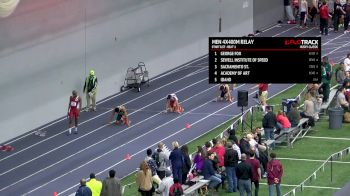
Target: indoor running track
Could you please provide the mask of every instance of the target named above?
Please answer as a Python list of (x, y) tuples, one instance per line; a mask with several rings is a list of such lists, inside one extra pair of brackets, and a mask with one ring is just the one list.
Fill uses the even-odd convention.
[[(142, 92), (138, 93), (134, 90), (130, 90), (114, 95), (98, 103), (98, 112), (82, 113), (79, 128), (79, 134), (66, 136), (67, 120), (63, 118), (41, 128), (47, 132), (46, 137), (35, 136), (33, 131), (27, 134), (9, 141), (8, 144), (14, 146), (16, 150), (12, 152), (0, 154), (0, 195), (31, 195), (38, 196), (52, 195), (55, 191), (60, 195), (70, 195), (76, 191), (80, 179), (87, 176), (92, 172), (97, 173), (97, 178), (104, 179), (107, 175), (109, 169), (114, 168), (117, 172), (118, 177), (126, 176), (135, 170), (146, 155), (146, 148), (155, 149), (158, 142), (163, 140), (169, 148), (172, 141), (177, 140), (182, 144), (186, 143), (203, 134), (220, 124), (230, 119), (241, 112), (236, 103), (213, 102), (219, 86), (208, 83), (208, 57), (204, 56), (194, 60), (162, 75), (152, 79), (150, 87), (143, 87)], [(286, 25), (282, 24), (269, 28), (258, 36), (318, 36), (318, 29), (299, 30), (293, 25)], [(343, 40), (349, 40), (349, 35), (334, 34), (330, 33), (323, 42), (324, 53), (337, 52), (338, 59), (333, 58), (334, 62), (342, 59), (346, 53), (347, 43)], [(132, 122), (130, 127), (110, 125), (106, 124), (110, 117), (110, 109), (119, 104), (125, 104), (129, 111), (129, 117)], [(166, 95), (173, 92), (177, 94), (185, 110), (184, 115), (163, 113)], [(257, 88), (251, 89), (255, 84), (238, 84), (233, 95), (237, 97), (237, 90), (249, 90), (249, 101), (250, 105), (254, 104), (253, 96)], [(269, 90), (270, 97), (292, 86), (291, 84), (271, 84)], [(124, 160), (126, 154), (130, 154), (132, 160)], [(191, 125), (190, 129), (185, 128), (187, 123)], [(340, 57), (341, 51), (345, 53)]]

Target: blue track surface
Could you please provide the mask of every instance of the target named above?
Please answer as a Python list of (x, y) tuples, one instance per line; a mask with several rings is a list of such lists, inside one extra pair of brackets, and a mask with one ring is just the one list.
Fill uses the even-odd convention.
[[(175, 140), (182, 144), (190, 141), (240, 113), (240, 108), (236, 107), (236, 102), (230, 103), (213, 102), (218, 87), (208, 83), (208, 57), (204, 56), (157, 77), (151, 81), (151, 86), (143, 88), (141, 93), (132, 90), (109, 97), (98, 104), (98, 112), (85, 113), (81, 114), (79, 129), (79, 134), (67, 136), (67, 120), (63, 118), (43, 128), (47, 132), (46, 137), (40, 137), (30, 133), (7, 142), (16, 148), (14, 152), (0, 154), (0, 195), (31, 195), (35, 196), (50, 195), (54, 192), (64, 195), (73, 194), (77, 188), (79, 180), (83, 177), (88, 177), (89, 173), (95, 172), (98, 178), (104, 179), (109, 169), (114, 168), (117, 172), (117, 177), (122, 177), (134, 171), (146, 155), (146, 148), (155, 148), (155, 144), (162, 141), (168, 146)], [(322, 47), (323, 55), (328, 54), (331, 60), (337, 62), (343, 59), (349, 50), (349, 44), (350, 34), (337, 34), (330, 32), (330, 36), (322, 37)], [(259, 35), (268, 37), (275, 36), (318, 36), (319, 32), (316, 28), (302, 30), (293, 25), (280, 24), (270, 28)], [(129, 111), (129, 117), (132, 122), (130, 127), (110, 125), (107, 124), (110, 116), (110, 111), (115, 105), (125, 104)], [(175, 91), (185, 109), (185, 113), (180, 115), (163, 113), (165, 106), (165, 96)], [(292, 84), (272, 84), (269, 89), (269, 97), (289, 88)], [(249, 104), (253, 106), (254, 84), (239, 84), (236, 89), (249, 90)], [(131, 160), (125, 160), (126, 153), (131, 155)], [(192, 124), (190, 129), (185, 128), (186, 123)], [(236, 97), (236, 91), (232, 94)]]

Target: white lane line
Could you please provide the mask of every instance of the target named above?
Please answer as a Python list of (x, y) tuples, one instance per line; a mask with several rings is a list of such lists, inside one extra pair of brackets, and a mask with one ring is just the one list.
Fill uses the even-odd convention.
[(323, 137), (309, 136), (303, 136), (307, 138), (317, 139), (321, 139), (334, 140), (340, 140), (349, 141), (350, 139), (350, 138), (342, 138), (328, 137)]
[[(299, 161), (314, 162), (322, 162), (322, 163), (326, 161), (327, 160), (322, 160), (306, 159), (293, 158), (289, 158), (283, 157), (285, 158), (278, 157), (278, 159), (283, 160), (288, 160)], [(334, 163), (349, 164), (350, 164), (350, 162), (342, 161), (331, 161)]]
[(311, 28), (308, 29), (308, 30), (301, 32), (303, 33), (298, 34), (295, 36), (293, 37), (299, 37), (299, 36), (304, 34), (310, 31), (316, 29), (313, 27)]
[[(199, 58), (192, 61), (186, 63), (165, 74), (161, 74), (151, 79), (150, 78), (150, 82), (157, 80), (164, 77), (165, 76), (171, 74), (169, 73), (174, 73), (178, 71), (181, 71), (181, 69), (193, 63), (195, 63), (203, 59), (207, 58), (207, 55), (204, 56)], [(14, 142), (24, 138), (30, 135), (31, 135), (37, 131), (40, 131), (55, 124), (60, 122), (67, 119), (65, 118), (67, 117), (62, 117), (58, 119), (45, 126), (40, 128), (36, 130), (31, 131), (28, 133), (24, 135), (13, 140), (8, 141), (5, 145), (9, 145)], [(124, 94), (132, 89), (128, 89), (127, 91), (121, 92), (101, 101), (97, 102), (97, 105), (101, 104), (109, 100)], [(82, 122), (83, 123), (86, 121)]]
[(342, 34), (338, 36), (334, 38), (333, 38), (326, 42), (322, 44), (322, 46), (326, 45), (336, 39), (338, 39), (338, 38), (343, 36), (345, 34)]
[[(14, 153), (8, 156), (1, 159), (0, 158), (0, 162), (7, 159), (12, 157), (22, 152), (38, 145), (59, 135), (63, 133), (66, 133), (68, 129), (65, 130), (60, 132), (36, 143), (29, 146)], [(147, 93), (130, 100), (122, 104), (124, 104), (125, 105), (139, 99), (156, 91), (172, 84), (179, 81), (184, 80), (182, 79), (187, 77), (189, 76), (185, 76), (183, 77), (178, 79), (157, 88)], [(104, 115), (110, 112), (111, 110), (102, 113), (92, 118), (81, 123), (79, 123), (79, 127), (80, 126), (99, 117)], [(208, 68), (206, 67), (201, 68), (205, 70), (201, 70), (203, 71), (208, 71), (204, 68)], [(200, 73), (201, 72), (197, 72), (196, 74)]]
[(326, 56), (333, 53), (338, 50), (345, 47), (350, 44), (350, 42), (346, 42), (348, 43), (341, 45), (343, 46), (340, 46), (335, 49), (331, 51), (325, 55), (323, 56)]
[[(0, 174), (0, 176), (2, 176), (14, 170), (27, 164), (55, 151), (69, 144), (74, 142), (91, 134), (97, 131), (106, 126), (108, 126), (108, 124), (106, 124), (104, 125), (99, 127), (88, 133), (78, 137), (57, 147), (40, 155), (12, 168)], [(130, 117), (133, 114), (158, 102), (164, 100), (164, 98), (162, 98), (155, 101), (129, 114)], [(176, 93), (180, 92), (186, 89), (204, 81), (207, 81), (208, 79), (209, 78), (205, 78), (203, 79), (185, 87), (175, 92)], [(118, 133), (123, 133), (123, 132), (129, 128), (127, 128), (119, 132)]]
[(275, 25), (266, 29), (262, 31), (262, 33), (266, 32), (274, 28), (278, 28), (281, 27), (281, 26), (277, 24), (278, 25)]
[[(160, 141), (164, 141), (169, 138), (185, 130), (188, 130), (185, 128), (183, 128), (179, 130), (153, 144), (150, 145), (139, 151), (134, 154), (130, 155), (130, 157), (136, 156), (137, 155), (142, 152), (144, 152), (144, 149), (150, 148)], [(191, 123), (191, 126), (193, 126), (197, 124), (219, 112), (229, 107), (230, 107), (238, 101), (235, 101), (209, 115), (198, 120), (193, 123)], [(38, 187), (30, 191), (23, 195), (26, 195), (50, 183), (55, 181), (60, 178), (61, 178), (70, 173), (82, 167), (83, 166), (79, 166), (79, 167), (72, 170)], [(114, 167), (125, 161), (125, 159), (124, 159), (112, 165), (101, 171), (95, 174), (98, 175), (99, 175), (113, 167)], [(197, 110), (195, 109), (197, 109), (207, 104), (212, 102), (213, 101), (209, 101), (189, 111)], [(68, 188), (64, 190), (57, 195), (59, 195), (66, 192), (72, 188), (76, 186), (76, 185), (73, 186)], [(128, 142), (129, 143), (151, 132), (148, 132)], [(119, 146), (113, 149), (106, 153), (108, 153), (112, 152), (123, 146)], [(251, 95), (255, 93), (256, 91), (253, 92), (248, 95)], [(159, 128), (165, 125), (161, 125), (156, 128)], [(165, 123), (168, 124), (169, 122)], [(124, 145), (128, 143), (123, 144)]]
[[(77, 154), (82, 152), (100, 143), (117, 135), (121, 133), (126, 131), (134, 126), (135, 126), (144, 122), (162, 113), (158, 113), (141, 121), (125, 129), (120, 132), (114, 134), (90, 146), (86, 148), (59, 161), (36, 172), (16, 182), (1, 189), (0, 192), (14, 185), (18, 184), (18, 183), (27, 179), (35, 175), (60, 163), (76, 155)], [(217, 87), (217, 85), (211, 87), (192, 96), (183, 101), (184, 102), (198, 95), (210, 90), (215, 87)], [(69, 173), (76, 170), (89, 163), (93, 161), (91, 160), (89, 162), (85, 163), (77, 168), (69, 172), (67, 173)], [(181, 116), (174, 118), (176, 119), (180, 117), (182, 117)], [(100, 157), (104, 156), (102, 155), (98, 156)], [(98, 160), (96, 158), (94, 160)], [(66, 172), (65, 176), (67, 174)], [(103, 125), (106, 126), (108, 125)], [(145, 134), (148, 132), (144, 133)], [(111, 152), (110, 150), (109, 152)], [(105, 152), (104, 154), (106, 154)]]
[[(295, 86), (297, 84), (292, 84), (292, 85), (286, 88), (281, 91), (276, 93), (268, 98), (268, 100), (271, 99), (276, 96), (282, 93)], [(206, 132), (201, 135), (200, 135), (193, 139), (188, 142), (186, 143), (188, 143), (208, 133), (208, 131)], [(64, 192), (65, 192), (77, 186), (78, 185), (75, 185), (69, 188), (64, 190)], [(108, 170), (109, 169), (106, 169), (102, 171), (98, 174), (96, 175), (99, 175), (104, 172)], [(226, 120), (225, 122), (221, 123), (221, 124), (216, 126), (214, 129), (217, 127), (218, 127), (227, 122)], [(249, 95), (253, 94), (257, 92), (257, 90), (256, 90), (249, 94)], [(130, 173), (126, 176), (128, 176), (133, 173), (136, 171), (134, 171)], [(131, 156), (133, 156), (137, 155), (139, 152), (134, 155)], [(212, 113), (212, 115), (215, 115), (215, 113)], [(159, 141), (163, 141), (165, 140), (161, 140)], [(123, 176), (122, 180), (124, 178)], [(237, 114), (236, 116), (238, 116)], [(152, 147), (151, 145), (150, 147)], [(110, 166), (109, 168), (111, 168)]]
[(277, 37), (277, 36), (282, 34), (288, 31), (296, 28), (298, 26), (291, 26), (293, 27), (289, 28), (288, 29), (274, 35), (271, 37)]
[[(308, 186), (306, 185), (302, 187), (307, 188), (322, 189), (331, 189), (338, 190), (342, 188), (334, 187), (316, 186)], [(281, 186), (292, 187), (296, 187), (300, 185), (283, 184), (281, 184)], [(258, 183), (261, 185), (266, 185), (267, 187), (267, 184), (265, 183)]]

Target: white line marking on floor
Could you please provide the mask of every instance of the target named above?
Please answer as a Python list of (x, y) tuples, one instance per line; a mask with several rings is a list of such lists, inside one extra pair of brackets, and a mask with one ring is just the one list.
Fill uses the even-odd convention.
[[(162, 113), (158, 113), (131, 126), (125, 129), (120, 132), (114, 134), (92, 145), (85, 149), (79, 151), (57, 162), (38, 171), (16, 182), (1, 189), (0, 191), (2, 191), (10, 187), (35, 175), (41, 172), (54, 166), (59, 163), (64, 161), (71, 157), (75, 156), (75, 155), (84, 151), (88, 149), (89, 148), (93, 147), (98, 144), (119, 134), (122, 132), (124, 132), (130, 128), (137, 125), (142, 123)], [(106, 153), (95, 158), (73, 170), (64, 174), (63, 176), (84, 166), (100, 158), (108, 153), (112, 152), (113, 150), (112, 150), (111, 150)], [(214, 86), (209, 88), (205, 90), (190, 97), (183, 101), (183, 102), (188, 100), (194, 97), (211, 89), (215, 87), (217, 87), (217, 85)], [(181, 117), (183, 115), (181, 115), (166, 123), (162, 125), (164, 125)], [(209, 102), (206, 103), (201, 105), (193, 109), (191, 110), (193, 110), (202, 106), (208, 103)], [(119, 146), (117, 146), (119, 147), (114, 149), (114, 150), (124, 146), (126, 143)], [(142, 136), (150, 132), (151, 131), (144, 133)], [(131, 141), (127, 142), (130, 143)], [(156, 127), (159, 128), (159, 127), (160, 126)], [(134, 141), (136, 139), (135, 137)], [(106, 126), (108, 125), (103, 125)]]
[[(206, 119), (209, 117), (214, 115), (214, 114), (219, 112), (228, 107), (230, 107), (238, 101), (234, 101), (228, 105), (209, 115), (200, 119), (193, 123), (191, 123), (191, 126), (193, 126)], [(26, 195), (54, 181), (74, 171), (79, 168), (75, 168), (75, 169), (68, 172), (36, 188), (30, 191), (23, 195)], [(111, 168), (116, 166), (121, 163), (125, 161), (125, 159), (123, 159), (115, 164), (101, 171), (96, 173), (96, 175), (99, 175), (104, 172), (110, 169)], [(179, 130), (166, 137), (161, 140), (158, 141), (158, 142), (163, 141), (187, 129), (185, 128), (183, 128)], [(149, 148), (150, 148), (156, 144), (156, 143), (149, 146), (131, 155), (130, 157), (136, 156), (138, 154), (145, 151), (143, 150)], [(213, 101), (209, 101), (189, 111), (192, 111), (201, 107)], [(68, 188), (58, 194), (59, 195), (66, 192), (72, 188), (76, 186), (76, 185), (73, 186)], [(106, 153), (108, 153), (112, 152), (121, 147), (122, 146), (119, 146), (115, 148)], [(128, 143), (133, 141), (144, 135), (139, 136), (128, 142)], [(251, 95), (253, 94), (257, 91), (253, 91), (255, 92), (248, 94)], [(160, 125), (158, 128), (163, 126), (164, 125)], [(167, 121), (166, 125), (168, 123)], [(143, 134), (145, 135), (146, 134), (148, 133)], [(83, 166), (78, 166), (81, 167)]]
[(293, 27), (289, 28), (288, 29), (274, 35), (271, 37), (275, 37), (284, 33), (288, 31), (296, 28), (298, 26), (291, 26)]
[[(191, 64), (199, 61), (203, 59), (207, 58), (207, 55), (204, 56), (199, 58), (192, 61), (188, 62), (173, 70), (165, 74), (161, 74), (151, 79), (150, 78), (150, 82), (157, 80), (164, 77), (165, 76), (178, 71), (181, 71), (181, 69)], [(4, 145), (9, 145), (14, 142), (24, 138), (35, 133), (36, 131), (40, 131), (55, 124), (64, 120), (66, 120), (66, 117), (62, 117), (55, 121), (54, 121), (47, 125), (36, 130), (31, 131), (28, 133), (24, 135), (13, 140), (11, 140)], [(116, 97), (122, 95), (131, 90), (132, 89), (128, 89), (127, 91), (121, 92), (106, 99), (98, 102), (97, 105), (98, 105)], [(86, 121), (82, 122), (83, 123)], [(66, 129), (65, 131), (67, 131)]]
[[(42, 154), (23, 163), (4, 172), (0, 174), (0, 176), (2, 176), (20, 167), (38, 159), (44, 156), (61, 148), (80, 139), (85, 137), (105, 127), (109, 125), (110, 124), (106, 124), (102, 126), (101, 126), (98, 128), (94, 129), (94, 130), (87, 133), (61, 145), (53, 149)], [(156, 103), (160, 101), (164, 100), (164, 98), (162, 98), (155, 101), (129, 114), (129, 116), (130, 116), (135, 113)], [(177, 93), (182, 91), (188, 88), (204, 81), (208, 80), (208, 78), (205, 78), (181, 89), (173, 93)], [(129, 129), (127, 128), (115, 134), (123, 133), (125, 130)], [(102, 141), (104, 141), (103, 139)]]
[[(306, 185), (302, 187), (306, 188), (310, 188), (321, 189), (332, 189), (337, 190), (342, 189), (337, 187), (332, 187), (316, 186), (308, 186)], [(296, 187), (300, 185), (283, 184), (279, 184), (282, 186), (291, 187)], [(267, 184), (265, 183), (258, 183), (261, 185), (266, 185), (267, 187)]]
[[(326, 161), (327, 160), (322, 160), (306, 159), (293, 158), (289, 158), (283, 157), (284, 158), (279, 157), (278, 159), (283, 160), (288, 160), (299, 161), (314, 162), (322, 162), (322, 163)], [(334, 163), (349, 164), (350, 164), (350, 162), (342, 161), (331, 161)]]
[(350, 139), (350, 138), (342, 138), (328, 137), (323, 137), (309, 136), (303, 136), (307, 138), (318, 139), (322, 139), (337, 140), (342, 140), (349, 141)]
[[(1, 159), (0, 158), (0, 162), (7, 159), (12, 157), (22, 152), (40, 144), (57, 136), (64, 133), (64, 134), (67, 133), (68, 129), (65, 130), (60, 132), (45, 139), (31, 145), (12, 154), (8, 156)], [(161, 86), (149, 92), (135, 98), (124, 103), (122, 104), (125, 105), (139, 99), (140, 98), (152, 93), (156, 91), (172, 84), (179, 81), (184, 80), (182, 79), (187, 77), (189, 76), (185, 76), (183, 77)], [(111, 112), (111, 110), (109, 111), (107, 111), (100, 114), (83, 122), (79, 123), (79, 127), (80, 126), (99, 117)], [(207, 71), (207, 69), (203, 70), (201, 71)], [(164, 98), (162, 98), (158, 100), (162, 100)], [(208, 67), (204, 67), (202, 68), (206, 68)], [(197, 73), (199, 73), (198, 71)]]

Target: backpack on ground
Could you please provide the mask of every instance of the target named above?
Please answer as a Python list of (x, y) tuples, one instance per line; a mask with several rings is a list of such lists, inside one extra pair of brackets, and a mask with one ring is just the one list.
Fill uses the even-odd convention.
[(169, 195), (172, 196), (179, 196), (183, 195), (183, 191), (180, 184), (173, 184), (171, 188), (170, 187)]

